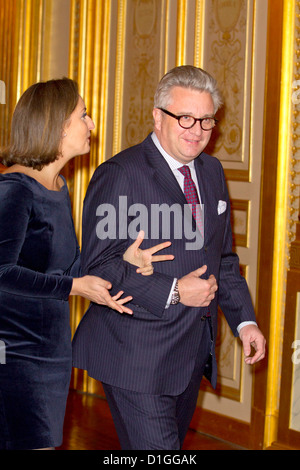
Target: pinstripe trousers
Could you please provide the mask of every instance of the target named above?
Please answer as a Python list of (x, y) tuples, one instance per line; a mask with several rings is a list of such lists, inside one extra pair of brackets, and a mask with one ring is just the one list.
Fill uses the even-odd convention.
[(211, 331), (210, 318), (207, 318), (203, 323), (199, 349), (193, 373), (190, 381), (184, 392), (177, 396), (147, 394), (123, 389), (103, 383), (103, 386), (112, 415), (122, 450), (180, 450), (189, 427), (196, 405), (200, 385), (205, 368), (209, 363), (211, 356)]

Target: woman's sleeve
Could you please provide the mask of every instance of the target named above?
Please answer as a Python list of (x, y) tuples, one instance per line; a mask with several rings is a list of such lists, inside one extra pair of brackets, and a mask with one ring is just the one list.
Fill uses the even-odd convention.
[(70, 276), (73, 278), (77, 278), (82, 277), (81, 258), (80, 253), (80, 249), (78, 243), (77, 244), (76, 251), (76, 255), (73, 263), (67, 271), (65, 272), (64, 273), (65, 276)]
[(28, 297), (51, 298), (67, 300), (71, 290), (73, 281), (72, 277), (68, 276), (49, 275), (33, 271), (17, 264), (22, 247), (26, 236), (26, 232), (31, 213), (33, 195), (29, 188), (22, 184), (17, 182), (2, 182), (0, 190), (0, 291), (16, 295)]

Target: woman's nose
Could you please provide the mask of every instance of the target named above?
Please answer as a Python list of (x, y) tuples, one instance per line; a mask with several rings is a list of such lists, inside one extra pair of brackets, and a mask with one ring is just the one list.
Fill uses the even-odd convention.
[(93, 130), (95, 127), (95, 125), (91, 117), (88, 116), (89, 119), (88, 124), (89, 130)]

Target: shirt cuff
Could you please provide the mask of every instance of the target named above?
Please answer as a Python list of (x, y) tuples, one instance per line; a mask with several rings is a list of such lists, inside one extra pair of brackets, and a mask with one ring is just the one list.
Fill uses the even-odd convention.
[(240, 323), (237, 328), (237, 332), (240, 333), (240, 330), (245, 326), (249, 325), (253, 324), (251, 325), (256, 325), (257, 327), (257, 323), (253, 321), (247, 321)]
[(178, 278), (174, 278), (172, 286), (169, 294), (165, 308), (166, 309), (168, 309), (169, 308), (172, 297), (172, 296), (174, 289), (177, 279)]

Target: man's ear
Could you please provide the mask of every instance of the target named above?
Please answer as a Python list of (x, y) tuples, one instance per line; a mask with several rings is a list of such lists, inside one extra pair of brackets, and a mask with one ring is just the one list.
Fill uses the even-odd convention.
[(162, 114), (161, 110), (157, 108), (154, 108), (153, 111), (154, 126), (157, 130), (161, 130), (161, 126)]

